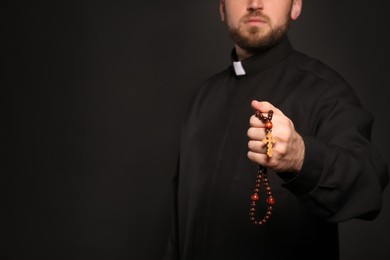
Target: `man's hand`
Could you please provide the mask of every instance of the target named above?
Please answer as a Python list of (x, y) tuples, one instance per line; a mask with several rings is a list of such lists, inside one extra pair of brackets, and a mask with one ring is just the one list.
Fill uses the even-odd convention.
[(254, 100), (251, 104), (253, 109), (261, 112), (266, 118), (269, 110), (273, 110), (272, 125), (272, 135), (276, 142), (273, 146), (273, 154), (271, 158), (267, 154), (267, 145), (263, 141), (266, 137), (265, 124), (255, 115), (251, 116), (250, 121), (250, 127), (248, 130), (247, 134), (249, 138), (248, 147), (248, 158), (254, 162), (277, 172), (298, 172), (301, 170), (304, 158), (305, 151), (305, 147), (303, 139), (295, 130), (293, 122), (278, 109), (268, 102), (261, 102)]

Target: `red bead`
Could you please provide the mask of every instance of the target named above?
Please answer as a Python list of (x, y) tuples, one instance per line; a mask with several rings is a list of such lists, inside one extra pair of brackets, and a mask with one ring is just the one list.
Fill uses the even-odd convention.
[(251, 198), (253, 201), (257, 201), (259, 198), (258, 194), (254, 193), (255, 194), (252, 194)]
[(272, 129), (273, 125), (271, 121), (267, 121), (265, 124), (265, 128), (269, 130)]
[(267, 204), (272, 206), (273, 205), (275, 204), (275, 201), (273, 197), (269, 197), (267, 200)]

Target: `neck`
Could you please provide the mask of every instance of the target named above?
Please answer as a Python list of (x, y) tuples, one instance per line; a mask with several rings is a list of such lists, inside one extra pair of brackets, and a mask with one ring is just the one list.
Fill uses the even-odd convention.
[(247, 50), (243, 49), (237, 45), (235, 45), (235, 49), (238, 60), (241, 61), (253, 55), (254, 53)]

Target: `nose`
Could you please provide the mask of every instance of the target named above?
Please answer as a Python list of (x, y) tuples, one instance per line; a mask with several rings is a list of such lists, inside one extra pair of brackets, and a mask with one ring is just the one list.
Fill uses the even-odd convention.
[(263, 0), (248, 0), (248, 8), (247, 6), (248, 11), (252, 11), (260, 9), (263, 9)]

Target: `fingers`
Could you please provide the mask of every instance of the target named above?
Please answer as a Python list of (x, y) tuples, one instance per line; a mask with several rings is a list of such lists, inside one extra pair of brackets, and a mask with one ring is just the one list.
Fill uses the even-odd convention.
[(256, 111), (257, 110), (261, 112), (267, 112), (274, 109), (274, 106), (270, 103), (266, 101), (262, 101), (262, 102), (255, 100), (254, 99), (251, 103), (252, 108)]
[(265, 126), (265, 125), (256, 115), (252, 115), (250, 118), (249, 123), (250, 127), (264, 128)]
[[(274, 157), (271, 158), (272, 154), (273, 144), (266, 144), (265, 140), (267, 132), (265, 128), (265, 124), (257, 115), (251, 115), (249, 122), (250, 126), (247, 133), (249, 139), (248, 144), (248, 150), (249, 150), (247, 155), (250, 160), (261, 165), (268, 166), (276, 161)], [(268, 117), (268, 112), (272, 109), (274, 117), (272, 118), (275, 124), (279, 116), (284, 116), (282, 112), (270, 103), (265, 101), (260, 102), (256, 100), (251, 101), (251, 106), (254, 111), (260, 111), (264, 117)], [(268, 155), (267, 152), (271, 152)]]
[(270, 103), (266, 101), (260, 101), (254, 100), (251, 102), (251, 106), (254, 111), (259, 111), (262, 113), (268, 113), (268, 111), (273, 110), (274, 114), (279, 114), (283, 115), (283, 114), (280, 110), (275, 107)]
[(247, 132), (247, 135), (250, 140), (257, 140), (259, 141), (264, 139), (265, 137), (266, 139), (266, 134), (264, 130), (264, 128), (252, 127), (250, 127)]
[(248, 143), (248, 147), (249, 151), (253, 152), (254, 153), (259, 153), (266, 154), (267, 150), (266, 143), (265, 145), (263, 141), (250, 140)]
[(252, 127), (248, 129), (247, 135), (249, 139), (248, 143), (248, 147), (249, 151), (256, 153), (267, 154), (268, 149), (267, 144), (265, 141), (267, 137), (264, 128), (262, 128)]

